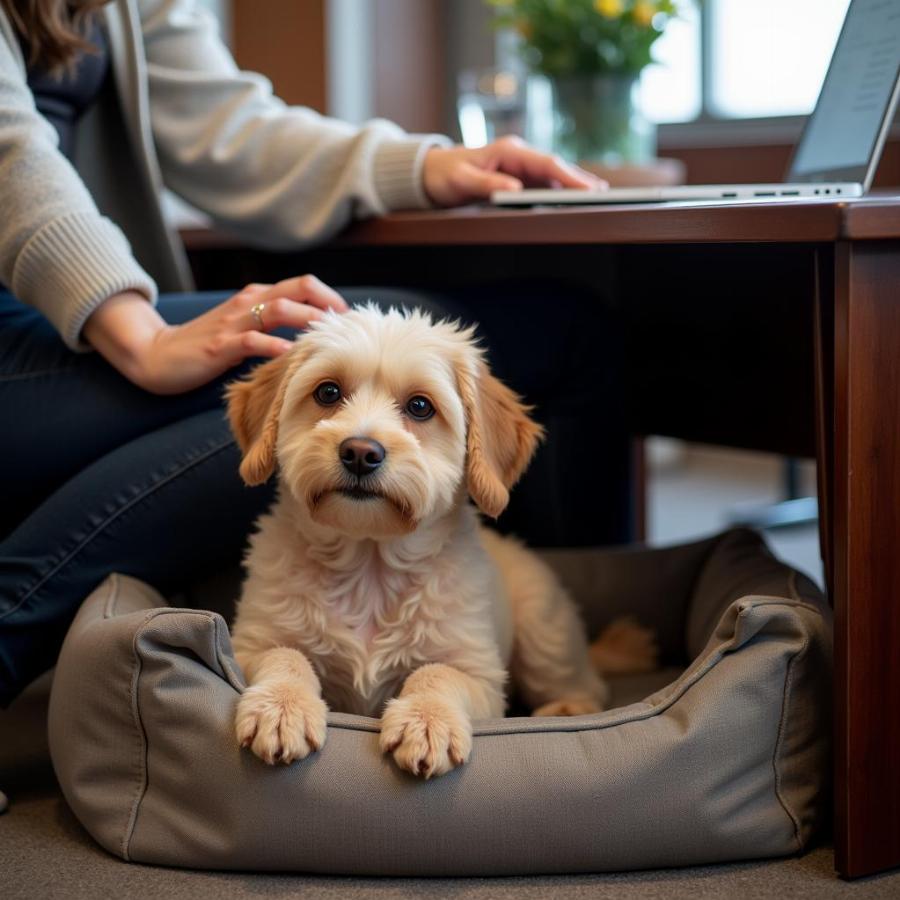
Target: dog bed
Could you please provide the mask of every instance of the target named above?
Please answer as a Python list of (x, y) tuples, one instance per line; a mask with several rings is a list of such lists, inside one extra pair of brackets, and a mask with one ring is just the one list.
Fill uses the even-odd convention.
[(553, 551), (545, 555), (580, 601), (591, 633), (616, 614), (631, 612), (658, 630), (665, 668), (653, 677), (612, 680), (621, 705), (604, 713), (568, 719), (509, 718), (477, 722), (469, 764), (427, 783), (403, 773), (377, 749), (378, 720), (337, 713), (330, 715), (328, 741), (320, 753), (290, 766), (269, 767), (236, 743), (233, 724), (236, 700), (245, 683), (231, 652), (227, 623), (218, 613), (170, 608), (150, 588), (124, 576), (112, 575), (86, 600), (72, 626), (59, 660), (51, 697), (49, 735), (54, 768), (69, 804), (91, 835), (107, 850), (129, 861), (187, 867), (371, 875), (488, 875), (623, 870), (788, 855), (807, 848), (827, 814), (831, 645), (830, 616), (820, 592), (808, 579), (776, 560), (756, 533), (738, 529), (708, 540), (664, 549)]

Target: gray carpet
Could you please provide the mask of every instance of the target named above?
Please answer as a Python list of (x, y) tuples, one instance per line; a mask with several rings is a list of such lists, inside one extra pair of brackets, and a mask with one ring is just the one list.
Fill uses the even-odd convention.
[[(486, 879), (372, 879), (195, 872), (127, 864), (105, 853), (83, 830), (60, 795), (49, 764), (44, 733), (47, 679), (0, 716), (0, 786), (10, 794), (11, 809), (0, 817), (0, 896), (6, 900), (32, 900), (161, 897), (190, 900), (281, 897), (378, 898), (460, 897), (475, 900), (524, 900), (560, 896), (575, 898), (665, 898), (669, 900), (728, 897), (732, 900), (763, 898), (827, 900), (834, 897), (900, 898), (900, 871), (851, 883), (840, 882), (833, 873), (833, 852), (825, 846), (798, 858), (739, 864), (618, 874)], [(651, 685), (635, 684), (630, 689), (641, 692)]]

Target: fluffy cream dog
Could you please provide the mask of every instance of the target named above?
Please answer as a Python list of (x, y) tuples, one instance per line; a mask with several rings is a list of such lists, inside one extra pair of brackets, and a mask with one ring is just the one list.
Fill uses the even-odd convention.
[[(259, 484), (280, 470), (280, 496), (251, 538), (246, 579), (233, 630), (233, 647), (250, 685), (238, 701), (236, 739), (267, 763), (299, 760), (325, 744), (327, 708), (382, 718), (380, 745), (404, 770), (427, 777), (445, 773), (469, 759), (473, 719), (503, 715), (507, 672), (536, 715), (578, 715), (602, 710), (608, 691), (591, 664), (583, 628), (571, 600), (545, 565), (527, 549), (482, 527), (468, 496), (487, 516), (496, 517), (506, 507), (509, 490), (528, 464), (542, 432), (516, 396), (490, 374), (470, 331), (422, 315), (367, 307), (317, 322), (291, 352), (256, 369), (248, 380), (231, 385), (228, 395), (229, 419), (244, 455), (239, 471), (249, 485)], [(607, 648), (625, 668), (641, 669), (653, 664), (647, 633), (624, 627)]]

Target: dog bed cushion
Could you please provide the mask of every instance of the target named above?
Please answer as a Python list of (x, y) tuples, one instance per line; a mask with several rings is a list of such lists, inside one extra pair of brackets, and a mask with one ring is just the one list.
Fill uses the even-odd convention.
[[(85, 601), (66, 639), (53, 684), (49, 723), (51, 755), (63, 792), (78, 818), (102, 846), (129, 861), (198, 868), (298, 871), (358, 875), (482, 875), (623, 870), (786, 855), (804, 850), (824, 820), (829, 766), (830, 619), (820, 592), (809, 580), (773, 558), (757, 534), (740, 529), (709, 540), (665, 549), (547, 552), (546, 557), (575, 591), (592, 634), (617, 613), (632, 612), (659, 630), (667, 683), (642, 699), (603, 713), (567, 719), (508, 718), (476, 722), (472, 759), (453, 773), (425, 782), (403, 773), (377, 749), (378, 720), (331, 713), (328, 740), (321, 752), (289, 766), (269, 767), (235, 743), (233, 723), (236, 701), (245, 684), (231, 651), (227, 622), (217, 613), (166, 607), (159, 595), (135, 580), (114, 574)], [(630, 681), (631, 690), (651, 685), (646, 677)]]

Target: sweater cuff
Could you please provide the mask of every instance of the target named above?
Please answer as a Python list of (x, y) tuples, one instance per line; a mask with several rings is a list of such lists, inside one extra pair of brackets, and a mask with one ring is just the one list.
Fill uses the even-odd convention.
[(376, 151), (374, 161), (374, 186), (386, 211), (406, 209), (427, 209), (433, 206), (424, 190), (422, 169), (427, 151), (436, 146), (452, 146), (450, 139), (440, 135), (410, 135), (404, 140), (387, 140), (381, 143)]
[(16, 261), (10, 287), (18, 298), (39, 310), (59, 332), (67, 346), (76, 351), (87, 351), (92, 347), (81, 339), (81, 331), (86, 320), (96, 308), (113, 295), (128, 290), (140, 292), (152, 303), (156, 302), (157, 291), (155, 283), (132, 256), (129, 244), (120, 229), (110, 221), (92, 212), (64, 215), (47, 224), (28, 240)]

